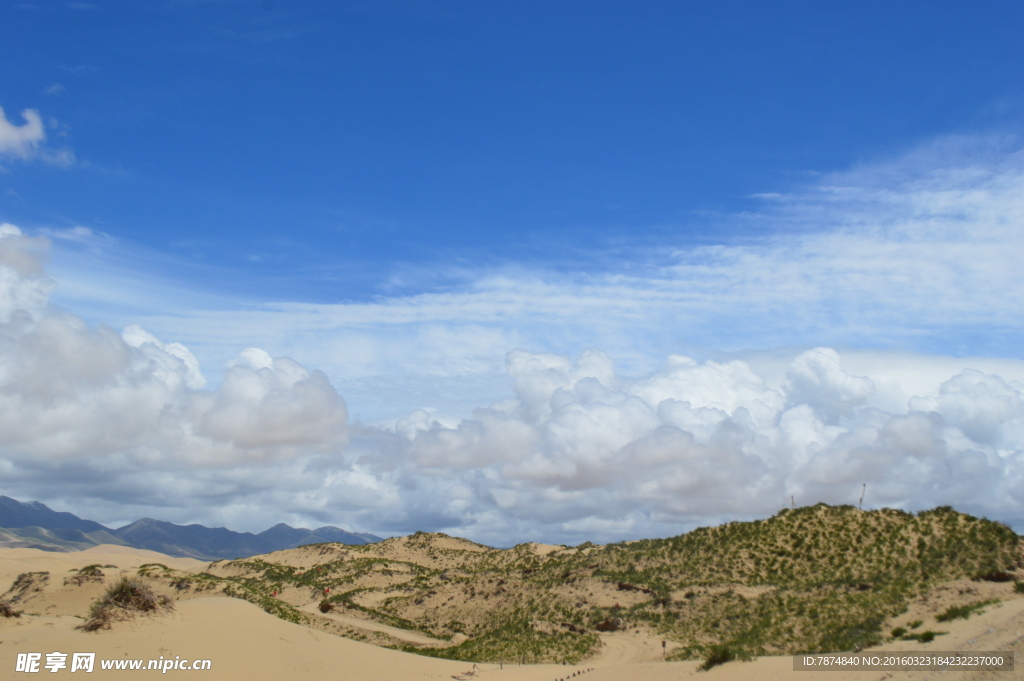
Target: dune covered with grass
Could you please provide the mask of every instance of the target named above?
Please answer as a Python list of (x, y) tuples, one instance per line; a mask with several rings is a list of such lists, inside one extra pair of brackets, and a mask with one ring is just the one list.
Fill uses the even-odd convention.
[[(368, 545), (315, 544), (239, 560), (204, 563), (117, 546), (60, 554), (24, 549), (0, 549), (0, 576), (9, 586), (0, 601), (13, 616), (0, 618), (0, 664), (13, 664), (13, 655), (27, 646), (92, 645), (140, 658), (163, 649), (201, 654), (237, 670), (251, 669), (253, 655), (233, 657), (240, 636), (257, 646), (265, 669), (333, 669), (339, 655), (367, 661), (362, 678), (525, 678), (678, 678), (678, 674), (703, 673), (709, 678), (788, 678), (794, 653), (861, 650), (1020, 650), (1024, 629), (1024, 560), (1020, 538), (1004, 525), (941, 508), (916, 514), (820, 505), (781, 512), (768, 519), (699, 529), (675, 538), (572, 547), (530, 544), (500, 550), (442, 534), (421, 533)], [(293, 648), (277, 650), (279, 640), (291, 640)], [(798, 678), (815, 678), (819, 672), (800, 672)], [(839, 679), (845, 673), (829, 672), (822, 678)], [(890, 672), (913, 679), (920, 672)]]

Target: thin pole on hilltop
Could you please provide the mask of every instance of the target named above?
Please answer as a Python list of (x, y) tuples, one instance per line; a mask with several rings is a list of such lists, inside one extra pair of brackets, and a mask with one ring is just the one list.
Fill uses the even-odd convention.
[(862, 493), (859, 502), (858, 507), (861, 511), (864, 497), (866, 492), (866, 483), (863, 483), (862, 489)]

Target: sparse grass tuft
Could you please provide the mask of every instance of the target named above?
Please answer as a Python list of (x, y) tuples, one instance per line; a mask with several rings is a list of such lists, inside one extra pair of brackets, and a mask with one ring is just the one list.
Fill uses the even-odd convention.
[(17, 611), (13, 609), (11, 605), (7, 603), (0, 603), (0, 617), (11, 618), (17, 618), (21, 616), (21, 611)]
[(936, 621), (941, 622), (947, 622), (956, 619), (968, 619), (972, 613), (987, 605), (998, 603), (998, 600), (992, 599), (964, 606), (952, 606), (942, 613), (936, 616)]
[(76, 570), (72, 567), (71, 571), (76, 573), (75, 575), (64, 579), (64, 585), (72, 584), (78, 586), (92, 582), (103, 582), (104, 578), (104, 574), (100, 564), (91, 564)]

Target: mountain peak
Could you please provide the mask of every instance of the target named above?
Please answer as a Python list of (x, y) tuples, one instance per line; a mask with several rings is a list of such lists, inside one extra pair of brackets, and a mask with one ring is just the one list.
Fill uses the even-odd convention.
[(15, 529), (29, 527), (39, 527), (47, 529), (67, 529), (85, 532), (107, 531), (107, 528), (91, 520), (85, 520), (67, 512), (56, 512), (40, 502), (34, 501), (23, 503), (6, 496), (0, 496), (0, 527)]

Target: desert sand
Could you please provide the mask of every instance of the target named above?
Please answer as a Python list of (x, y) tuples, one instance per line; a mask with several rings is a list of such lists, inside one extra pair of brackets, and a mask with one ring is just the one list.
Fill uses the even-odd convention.
[[(72, 598), (76, 586), (62, 584), (62, 577), (89, 564), (116, 565), (105, 572), (113, 576), (153, 561), (183, 570), (198, 571), (207, 567), (203, 562), (121, 547), (103, 546), (76, 553), (50, 553), (32, 549), (0, 549), (0, 590), (5, 590), (20, 572), (51, 572), (50, 583), (21, 618), (0, 618), (0, 665), (4, 678), (19, 678), (14, 672), (18, 652), (49, 653), (96, 652), (97, 662), (93, 678), (153, 678), (154, 671), (100, 670), (99, 659), (210, 659), (210, 671), (169, 670), (170, 676), (195, 674), (210, 678), (244, 681), (329, 679), (392, 680), (449, 679), (496, 681), (547, 681), (576, 678), (592, 681), (656, 681), (685, 678), (729, 681), (790, 679), (830, 681), (900, 679), (1024, 679), (1024, 667), (1014, 672), (895, 672), (793, 671), (792, 657), (763, 657), (751, 662), (732, 662), (702, 673), (695, 661), (662, 663), (660, 641), (649, 635), (632, 631), (603, 634), (600, 654), (580, 665), (495, 665), (441, 660), (380, 648), (280, 620), (247, 602), (221, 596), (201, 596), (177, 601), (173, 612), (116, 623), (112, 629), (89, 633), (76, 629), (100, 586), (94, 585)], [(904, 615), (905, 619), (939, 610), (955, 593), (969, 588), (988, 590), (978, 597), (1000, 596), (1001, 602), (968, 619), (944, 623), (941, 628), (949, 633), (928, 644), (893, 642), (872, 650), (953, 650), (1024, 650), (1024, 597), (1015, 596), (1005, 584), (952, 583)]]

